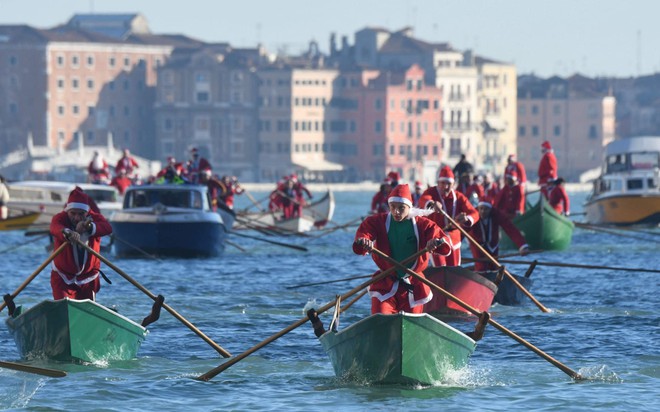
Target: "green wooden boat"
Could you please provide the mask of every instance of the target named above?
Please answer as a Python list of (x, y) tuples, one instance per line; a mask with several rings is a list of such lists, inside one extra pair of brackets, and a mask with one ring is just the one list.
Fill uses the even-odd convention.
[(88, 362), (127, 360), (135, 358), (138, 350), (147, 333), (145, 328), (129, 319), (91, 300), (78, 300), (64, 299), (56, 301), (50, 300), (43, 301), (28, 310), (18, 310), (6, 322), (22, 358), (44, 358), (61, 361)]
[(428, 385), (445, 380), (448, 372), (459, 369), (467, 365), (468, 361), (476, 346), (475, 341), (466, 335), (445, 323), (427, 314), (400, 313), (391, 315), (374, 314), (338, 332), (329, 331), (323, 334), (319, 339), (324, 349), (328, 354), (336, 374), (339, 378), (369, 383), (421, 384)]
[[(549, 204), (544, 196), (540, 196), (539, 202), (520, 216), (515, 217), (512, 221), (515, 226), (522, 232), (531, 250), (563, 250), (568, 248), (571, 242), (574, 224), (571, 220), (555, 211)], [(503, 231), (500, 231), (501, 236), (500, 249), (517, 249), (517, 247)]]

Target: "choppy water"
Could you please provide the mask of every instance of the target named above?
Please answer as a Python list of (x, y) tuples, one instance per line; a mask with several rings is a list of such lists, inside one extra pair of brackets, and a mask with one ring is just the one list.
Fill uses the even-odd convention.
[[(208, 345), (164, 310), (143, 345), (136, 360), (95, 365), (75, 365), (36, 361), (35, 365), (66, 370), (69, 376), (57, 380), (0, 368), (0, 409), (27, 410), (98, 410), (111, 411), (148, 410), (172, 411), (189, 410), (458, 410), (656, 410), (660, 400), (660, 321), (658, 300), (660, 273), (622, 272), (537, 266), (532, 276), (536, 282), (530, 292), (552, 312), (543, 314), (531, 302), (519, 307), (494, 306), (491, 312), (497, 321), (590, 380), (576, 383), (560, 370), (492, 327), (488, 327), (467, 368), (440, 385), (424, 388), (367, 385), (338, 380), (309, 323), (299, 327), (205, 383), (192, 379), (225, 361)], [(230, 239), (248, 252), (229, 246), (223, 257), (201, 260), (125, 260), (106, 257), (155, 294), (164, 294), (167, 303), (226, 350), (237, 355), (301, 319), (310, 300), (319, 307), (361, 283), (364, 279), (311, 287), (286, 289), (299, 284), (368, 274), (375, 268), (370, 258), (353, 255), (350, 249), (354, 228), (315, 238), (278, 237), (271, 240), (307, 246), (308, 253), (236, 236)], [(576, 229), (571, 250), (535, 256), (542, 261), (660, 269), (660, 230), (649, 234), (635, 233), (633, 238)], [(9, 252), (4, 251), (28, 240), (21, 232), (0, 232), (0, 293), (12, 293), (47, 257), (44, 251), (45, 240), (35, 241)], [(113, 285), (104, 284), (97, 301), (117, 307), (122, 314), (138, 321), (148, 313), (153, 301), (108, 268)], [(335, 222), (347, 222), (366, 213), (371, 193), (339, 192)], [(50, 296), (49, 274), (46, 270), (18, 296), (17, 303), (30, 306)], [(17, 361), (19, 356), (4, 323), (0, 327), (0, 360)], [(370, 301), (363, 297), (341, 318), (344, 326), (368, 314)], [(579, 212), (583, 192), (573, 194), (574, 212)], [(513, 273), (524, 273), (526, 266), (508, 266)], [(458, 329), (470, 330), (472, 325), (457, 324)]]

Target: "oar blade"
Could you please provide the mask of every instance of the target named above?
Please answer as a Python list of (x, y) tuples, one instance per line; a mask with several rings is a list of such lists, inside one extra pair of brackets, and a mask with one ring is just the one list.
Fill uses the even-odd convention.
[(13, 362), (4, 361), (0, 361), (0, 367), (28, 373), (37, 374), (45, 376), (58, 378), (60, 377), (64, 377), (68, 374), (65, 371), (53, 369), (37, 367)]

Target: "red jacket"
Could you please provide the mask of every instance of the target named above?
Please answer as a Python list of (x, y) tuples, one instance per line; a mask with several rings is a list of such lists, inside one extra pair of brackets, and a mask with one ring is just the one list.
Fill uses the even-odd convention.
[(371, 211), (375, 213), (385, 213), (389, 212), (389, 208), (387, 199), (390, 192), (384, 193), (386, 192), (378, 191), (372, 198), (371, 207)]
[[(497, 209), (493, 208), (488, 219), (484, 220), (480, 218), (479, 222), (469, 229), (469, 234), (492, 256), (496, 258), (499, 252), (500, 232), (500, 226), (504, 231), (519, 248), (526, 246), (526, 240), (522, 234), (504, 214)], [(475, 261), (475, 271), (485, 271), (498, 269), (496, 265), (490, 262), (482, 261)], [(486, 258), (476, 245), (470, 242), (470, 247), (472, 254), (475, 259)]]
[[(374, 241), (374, 246), (382, 252), (391, 257), (392, 252), (388, 238), (388, 230), (392, 218), (390, 213), (381, 213), (368, 217), (361, 223), (356, 232), (355, 239), (366, 238)], [(451, 251), (448, 237), (434, 222), (424, 217), (411, 218), (414, 226), (417, 239), (417, 251), (424, 249), (428, 241), (434, 238), (444, 238), (446, 242), (433, 252), (447, 256)], [(382, 302), (391, 297), (397, 292), (399, 285), (399, 280), (395, 273), (370, 285), (369, 290), (370, 296), (377, 298)], [(408, 279), (413, 287), (413, 300), (410, 306), (414, 307), (426, 303), (432, 299), (432, 293), (429, 287), (415, 277), (409, 277)], [(418, 258), (410, 268), (423, 277), (423, 271), (428, 265), (429, 254), (425, 253)], [(373, 253), (372, 258), (380, 270), (376, 272), (374, 276), (383, 271), (392, 267), (391, 263)], [(352, 250), (359, 255), (364, 255), (369, 252), (354, 241)]]
[(547, 151), (543, 156), (540, 162), (538, 172), (539, 179), (538, 183), (542, 185), (546, 184), (549, 180), (553, 180), (557, 178), (557, 160), (555, 155), (553, 151)]
[[(80, 248), (85, 252), (80, 254), (82, 255), (82, 261), (79, 261), (77, 250), (80, 247), (76, 245), (71, 245), (65, 249), (52, 261), (52, 271), (60, 276), (65, 283), (79, 285), (91, 282), (99, 277), (100, 260), (85, 249)], [(87, 241), (88, 246), (99, 253), (100, 249), (101, 237), (112, 233), (112, 228), (109, 222), (99, 213), (90, 210), (89, 215), (92, 219), (92, 232)], [(74, 229), (70, 222), (66, 211), (61, 211), (52, 218), (50, 228), (50, 234), (53, 236), (55, 249), (59, 248), (64, 242), (68, 242), (63, 235), (64, 228)]]
[(517, 161), (514, 161), (509, 164), (506, 165), (505, 169), (505, 173), (504, 175), (510, 174), (511, 171), (516, 171), (518, 180), (521, 184), (526, 182), (527, 181), (526, 176), (526, 171), (523, 164)]
[(518, 215), (525, 213), (525, 199), (524, 188), (519, 183), (513, 186), (505, 185), (500, 192), (493, 206), (494, 207), (511, 219)]
[(548, 190), (548, 199), (549, 203), (558, 213), (567, 215), (570, 214), (570, 203), (568, 195), (563, 186), (554, 186)]

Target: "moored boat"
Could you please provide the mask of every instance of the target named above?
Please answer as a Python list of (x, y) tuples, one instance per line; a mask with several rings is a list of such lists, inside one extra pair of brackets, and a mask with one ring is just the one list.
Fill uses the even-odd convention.
[(66, 298), (58, 301), (46, 300), (26, 310), (17, 310), (6, 322), (22, 358), (45, 358), (59, 361), (90, 362), (128, 360), (135, 358), (141, 344), (146, 337), (147, 330), (140, 325), (110, 309), (90, 300), (73, 300)]
[(303, 214), (292, 218), (284, 219), (279, 212), (268, 211), (245, 213), (239, 213), (239, 224), (236, 228), (259, 228), (279, 230), (283, 232), (306, 232), (311, 230), (315, 227), (320, 228), (324, 227), (333, 217), (335, 206), (335, 200), (332, 191), (328, 190), (322, 197), (314, 202), (309, 203), (302, 207)]
[(451, 326), (427, 314), (398, 313), (389, 315), (374, 314), (338, 332), (328, 331), (318, 338), (329, 356), (336, 375), (341, 378), (360, 382), (415, 385), (419, 384), (428, 385), (440, 382), (446, 379), (448, 373), (465, 367), (476, 346), (475, 341)]
[(13, 215), (4, 220), (0, 220), (0, 231), (11, 230), (23, 230), (28, 228), (37, 221), (41, 214), (37, 212), (28, 212), (28, 213)]
[(7, 206), (11, 215), (29, 212), (41, 213), (41, 216), (33, 223), (41, 225), (49, 225), (52, 217), (63, 210), (64, 206), (71, 191), (78, 186), (95, 201), (104, 216), (109, 217), (116, 211), (121, 209), (121, 202), (117, 189), (112, 186), (95, 184), (51, 181), (20, 181), (18, 182), (8, 182), (7, 186), (10, 196)]
[[(499, 288), (493, 282), (470, 270), (459, 266), (442, 266), (440, 267), (429, 267), (424, 272), (425, 277), (430, 281), (458, 298), (462, 301), (482, 312), (488, 311)], [(466, 314), (470, 314), (470, 312), (438, 292), (434, 292), (433, 300), (424, 305), (424, 312), (436, 315)]]
[[(523, 235), (530, 249), (537, 250), (563, 250), (569, 247), (572, 239), (573, 230), (575, 225), (571, 220), (555, 211), (550, 205), (544, 196), (540, 195), (537, 204), (523, 214), (514, 218), (512, 222), (520, 231)], [(501, 230), (501, 236), (500, 249), (517, 249), (517, 247), (511, 240), (505, 232)]]
[(594, 181), (594, 186), (584, 205), (586, 213), (586, 221), (590, 224), (621, 225), (650, 225), (657, 226), (660, 222), (660, 136), (642, 136), (613, 141), (606, 146), (603, 164), (600, 177)]
[(232, 211), (219, 208), (217, 212), (213, 211), (206, 186), (181, 184), (131, 186), (125, 193), (123, 209), (113, 214), (109, 220), (113, 228), (115, 254), (122, 256), (141, 256), (145, 253), (162, 256), (197, 257), (217, 256), (224, 251), (227, 234), (232, 228), (234, 216)]

